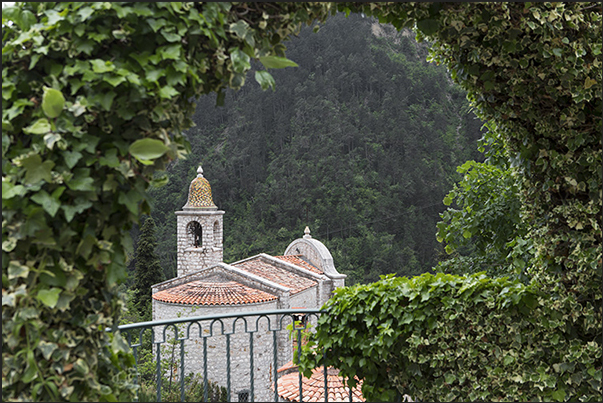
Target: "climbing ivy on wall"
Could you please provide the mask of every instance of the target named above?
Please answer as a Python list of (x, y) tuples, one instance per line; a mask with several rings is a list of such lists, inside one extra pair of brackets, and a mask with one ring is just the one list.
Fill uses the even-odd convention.
[[(399, 28), (416, 27), (418, 40), (426, 38), (433, 42), (430, 60), (447, 65), (453, 79), (463, 87), (481, 119), (487, 121), (492, 134), (503, 145), (511, 165), (521, 179), (518, 193), (529, 247), (530, 265), (526, 269), (529, 286), (482, 277), (424, 276), (414, 279), (385, 279), (377, 283), (339, 292), (325, 307), (327, 315), (322, 316), (314, 340), (318, 348), (327, 348), (327, 364), (341, 367), (344, 375), (365, 374), (373, 379), (375, 372), (388, 379), (362, 388), (368, 400), (392, 398), (391, 386), (424, 400), (512, 400), (601, 401), (602, 289), (601, 205), (602, 13), (600, 3), (457, 3), (385, 4), (339, 3), (339, 10), (367, 13)], [(306, 372), (320, 361), (321, 355), (306, 354)], [(504, 330), (518, 334), (516, 340), (488, 337)], [(465, 290), (477, 281), (483, 291), (465, 295)], [(455, 314), (433, 312), (458, 303)], [(508, 364), (520, 358), (521, 369), (509, 370)], [(339, 333), (336, 326), (348, 322), (345, 332)], [(521, 296), (540, 290), (525, 302)], [(514, 253), (528, 252), (520, 244)], [(350, 338), (350, 331), (361, 336)], [(449, 225), (446, 230), (459, 231)]]
[[(313, 339), (319, 341), (319, 349), (307, 347), (301, 361), (307, 377), (316, 365), (322, 364), (320, 349), (327, 349), (328, 364), (339, 368), (344, 376), (354, 374), (363, 379), (362, 392), (367, 401), (395, 401), (396, 393), (409, 395), (416, 401), (599, 401), (601, 396), (601, 361), (600, 344), (593, 340), (586, 342), (576, 339), (567, 323), (575, 313), (576, 305), (561, 310), (554, 306), (543, 288), (535, 283), (526, 286), (518, 281), (504, 278), (489, 279), (483, 272), (464, 277), (439, 273), (407, 278), (396, 278), (390, 275), (373, 284), (338, 289), (324, 307), (325, 312), (319, 319)], [(594, 322), (597, 314), (588, 311), (583, 317)]]
[(195, 97), (215, 91), (221, 102), (225, 88), (241, 88), (252, 58), (266, 66), (254, 76), (264, 89), (275, 84), (267, 69), (290, 66), (291, 62), (284, 58), (284, 39), (298, 31), (302, 22), (326, 18), (331, 5), (324, 3), (237, 4), (225, 3), (19, 3), (3, 9), (2, 100), (2, 177), (3, 391), (3, 400), (131, 400), (133, 389), (127, 374), (134, 361), (120, 335), (104, 332), (107, 327), (115, 329), (123, 304), (115, 286), (126, 277), (125, 256), (133, 250), (128, 230), (149, 207), (146, 192), (150, 184), (165, 182), (166, 174), (152, 175), (163, 170), (168, 161), (184, 156), (189, 150), (181, 131), (190, 127)]

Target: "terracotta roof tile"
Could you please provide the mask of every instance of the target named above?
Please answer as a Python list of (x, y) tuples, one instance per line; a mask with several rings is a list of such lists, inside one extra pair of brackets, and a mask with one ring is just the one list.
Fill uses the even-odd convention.
[(246, 260), (238, 263), (234, 263), (233, 266), (281, 285), (291, 289), (291, 293), (295, 294), (309, 288), (317, 285), (317, 282), (308, 278), (303, 277), (285, 269), (273, 265), (258, 256), (252, 259)]
[(233, 305), (265, 302), (276, 300), (277, 296), (241, 284), (233, 281), (218, 282), (212, 281), (193, 281), (175, 287), (158, 292), (152, 295), (153, 299), (160, 301), (171, 303), (202, 305)]
[(293, 360), (291, 360), (279, 368), (278, 368), (277, 372), (280, 373), (288, 370), (297, 368), (297, 365), (293, 363)]
[[(311, 378), (302, 377), (302, 387), (303, 401), (324, 401), (324, 369), (321, 367), (313, 370)], [(349, 401), (349, 389), (345, 385), (343, 377), (339, 377), (339, 370), (331, 367), (327, 368), (328, 400), (332, 402), (345, 402)], [(299, 374), (295, 372), (282, 376), (277, 382), (278, 392), (279, 396), (287, 401), (291, 401), (295, 402), (299, 401)], [(365, 402), (361, 392), (362, 381), (359, 381), (356, 387), (352, 389), (352, 400), (356, 402)], [(278, 372), (282, 372), (293, 367), (291, 361), (278, 369)]]
[(300, 257), (303, 255), (288, 255), (286, 256), (274, 256), (274, 257), (290, 263), (304, 268), (315, 273), (319, 274), (323, 274), (323, 271), (311, 264), (307, 262)]

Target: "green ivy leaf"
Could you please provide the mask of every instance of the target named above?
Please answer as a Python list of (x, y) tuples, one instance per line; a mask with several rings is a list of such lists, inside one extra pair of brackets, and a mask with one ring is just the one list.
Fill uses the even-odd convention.
[(233, 71), (236, 73), (243, 73), (250, 68), (250, 57), (244, 52), (237, 48), (238, 49), (231, 50), (230, 56), (232, 61)]
[(88, 365), (82, 358), (78, 358), (74, 364), (74, 367), (75, 371), (83, 375), (84, 375), (88, 374), (89, 370), (89, 366)]
[(60, 195), (65, 188), (61, 186), (61, 191), (57, 193), (56, 197), (49, 195), (46, 191), (42, 190), (32, 196), (31, 200), (41, 205), (48, 214), (53, 217), (57, 214), (56, 213), (60, 207), (61, 203), (58, 199)]
[(77, 151), (67, 151), (63, 152), (63, 157), (69, 169), (72, 169), (82, 157), (81, 153)]
[(551, 393), (552, 398), (556, 400), (554, 401), (560, 401), (560, 402), (565, 400), (565, 396), (566, 394), (565, 390), (561, 388)]
[(22, 162), (22, 166), (26, 169), (25, 182), (30, 184), (34, 184), (44, 179), (47, 183), (52, 181), (51, 171), (55, 164), (51, 161), (46, 161), (42, 162), (41, 157), (36, 154), (26, 158)]
[(51, 342), (47, 342), (43, 340), (40, 340), (38, 344), (37, 349), (42, 353), (43, 357), (47, 360), (49, 360), (52, 354), (58, 347), (59, 346), (55, 343)]
[(29, 267), (21, 264), (20, 262), (16, 261), (11, 261), (9, 262), (8, 273), (8, 277), (10, 281), (10, 279), (21, 278), (27, 278), (27, 277), (29, 273)]
[(94, 191), (95, 189), (94, 183), (94, 179), (89, 176), (89, 169), (86, 168), (82, 169), (76, 169), (73, 178), (67, 182), (66, 182), (68, 187), (73, 190), (84, 191)]
[(149, 25), (150, 25), (154, 32), (156, 32), (166, 24), (166, 20), (162, 18), (158, 19), (150, 18), (146, 20)]
[(92, 66), (92, 71), (95, 73), (103, 73), (113, 71), (115, 68), (114, 64), (110, 61), (106, 61), (101, 59), (93, 59), (95, 60), (90, 60), (90, 62)]
[(177, 42), (181, 40), (182, 39), (181, 36), (176, 33), (168, 32), (162, 29), (161, 34), (168, 42)]
[(115, 92), (111, 91), (107, 91), (93, 97), (93, 102), (98, 102), (106, 111), (110, 111), (114, 99), (117, 94)]
[(265, 56), (259, 58), (260, 62), (262, 63), (264, 67), (269, 68), (274, 68), (276, 69), (290, 67), (298, 67), (298, 64), (288, 59), (283, 57), (273, 56)]
[(178, 44), (179, 45), (172, 45), (166, 46), (159, 48), (159, 53), (164, 60), (178, 60), (180, 57), (182, 47)]
[(2, 185), (2, 198), (3, 200), (7, 200), (16, 196), (21, 196), (25, 194), (26, 190), (24, 186), (20, 185), (14, 185), (11, 183), (3, 180)]
[(256, 71), (255, 74), (255, 79), (260, 85), (262, 89), (262, 90), (266, 90), (269, 88), (275, 89), (275, 81), (271, 74), (269, 72), (265, 71)]
[(455, 374), (453, 373), (448, 373), (446, 374), (445, 375), (445, 379), (446, 383), (450, 384), (454, 382), (457, 378)]
[(438, 20), (430, 19), (424, 19), (426, 20), (417, 21), (416, 25), (418, 26), (416, 27), (426, 35), (431, 35), (438, 31), (440, 26), (440, 24)]
[(61, 208), (63, 211), (67, 222), (71, 222), (74, 216), (81, 213), (92, 206), (92, 202), (88, 200), (77, 198), (75, 201), (76, 204), (74, 206), (66, 205), (62, 205)]
[(65, 99), (62, 93), (55, 89), (44, 87), (44, 91), (42, 103), (42, 108), (47, 117), (52, 118), (58, 117), (61, 113), (64, 107), (65, 103)]
[(40, 118), (35, 122), (31, 125), (23, 129), (23, 132), (27, 134), (39, 135), (47, 133), (51, 131), (51, 126), (47, 118)]
[(230, 24), (229, 28), (231, 32), (235, 33), (239, 38), (244, 39), (246, 35), (249, 30), (249, 26), (248, 23), (243, 20), (239, 20), (235, 23)]
[(156, 139), (144, 138), (136, 141), (130, 145), (129, 150), (130, 154), (142, 162), (156, 159), (160, 157), (166, 153), (170, 149), (161, 141)]
[(51, 308), (55, 307), (58, 301), (61, 289), (56, 287), (52, 287), (51, 289), (43, 289), (39, 291), (36, 298), (46, 305)]
[(48, 148), (52, 150), (53, 149), (56, 142), (62, 139), (62, 137), (60, 134), (53, 132), (48, 132), (44, 137), (44, 142)]
[(138, 216), (138, 204), (142, 198), (138, 192), (134, 190), (130, 190), (127, 194), (123, 192), (119, 194), (118, 201), (120, 203), (126, 205), (129, 211)]
[(126, 81), (126, 78), (122, 76), (113, 76), (111, 77), (104, 77), (103, 80), (104, 81), (108, 83), (114, 87), (116, 87), (122, 83)]
[(179, 95), (179, 91), (178, 91), (174, 88), (172, 86), (166, 85), (168, 86), (163, 86), (159, 91), (159, 95), (161, 98), (168, 99), (173, 97)]
[(5, 21), (12, 21), (24, 31), (28, 31), (32, 25), (36, 23), (36, 17), (31, 11), (27, 10), (23, 10), (19, 7), (10, 6), (12, 7), (6, 7), (2, 9), (2, 16), (3, 26)]
[(510, 364), (514, 362), (515, 361), (514, 357), (510, 355), (506, 355), (503, 360), (503, 362), (505, 366)]
[(100, 165), (104, 166), (108, 166), (112, 168), (116, 168), (120, 165), (120, 161), (117, 156), (117, 149), (109, 149), (105, 154), (105, 155), (100, 157), (99, 160)]

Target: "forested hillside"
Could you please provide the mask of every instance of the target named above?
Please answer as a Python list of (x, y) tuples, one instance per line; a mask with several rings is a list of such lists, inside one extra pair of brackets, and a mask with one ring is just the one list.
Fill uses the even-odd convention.
[(348, 284), (375, 281), (383, 274), (415, 275), (427, 271), (436, 264), (444, 248), (435, 240), (436, 224), (445, 208), (441, 201), (459, 178), (456, 167), (469, 159), (482, 160), (476, 145), (482, 124), (470, 110), (464, 93), (452, 84), (444, 67), (426, 63), (427, 45), (415, 43), (414, 34), (377, 24), (375, 20), (355, 15), (337, 15), (326, 22), (316, 34), (308, 27), (287, 43), (287, 54), (299, 67), (271, 71), (276, 80), (276, 91), (262, 91), (250, 72), (247, 84), (240, 92), (227, 92), (224, 107), (217, 107), (215, 95), (199, 99), (194, 119), (196, 126), (186, 133), (193, 149), (189, 157), (168, 167), (169, 184), (151, 192), (154, 199), (152, 214), (157, 226), (159, 255), (167, 279), (176, 273), (176, 221), (174, 213), (186, 203), (187, 189), (200, 162), (212, 186), (215, 204), (226, 212), (224, 223), (224, 261), (230, 262), (259, 253), (282, 254), (290, 241), (301, 236), (307, 224), (313, 236), (324, 242), (331, 251), (338, 271), (348, 274)]

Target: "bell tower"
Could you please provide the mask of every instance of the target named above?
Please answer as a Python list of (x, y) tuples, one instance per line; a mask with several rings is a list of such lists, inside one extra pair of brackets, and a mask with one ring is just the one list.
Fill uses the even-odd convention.
[(177, 265), (178, 277), (212, 266), (223, 261), (223, 216), (225, 212), (218, 209), (213, 202), (210, 183), (203, 176), (203, 170), (200, 165), (197, 170), (197, 175), (190, 184), (187, 203), (183, 206), (182, 210), (175, 213), (177, 217)]

